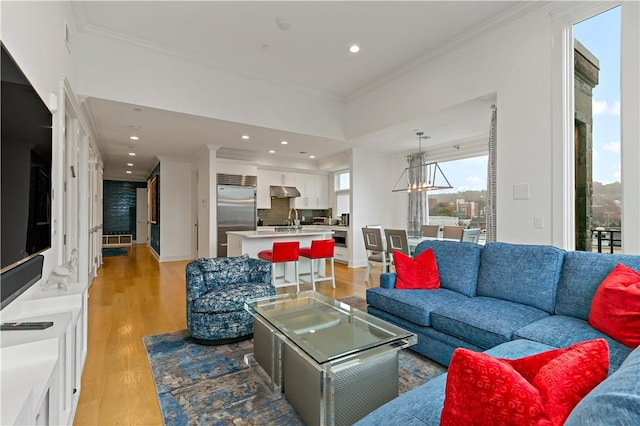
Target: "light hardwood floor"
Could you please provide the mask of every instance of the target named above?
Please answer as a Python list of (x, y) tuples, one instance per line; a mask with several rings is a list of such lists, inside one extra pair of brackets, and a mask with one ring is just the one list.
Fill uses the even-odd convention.
[[(130, 248), (128, 256), (107, 257), (89, 289), (88, 332), (88, 353), (83, 373), (80, 399), (74, 421), (74, 425), (161, 425), (162, 421), (156, 397), (156, 393), (142, 340), (146, 336), (186, 329), (185, 302), (185, 267), (188, 261), (158, 263), (146, 246), (139, 245)], [(339, 298), (356, 295), (364, 298), (366, 289), (370, 285), (364, 282), (365, 268), (352, 269), (336, 263), (336, 289), (332, 289), (329, 281), (317, 284), (318, 291), (335, 298)], [(369, 282), (378, 285), (380, 269), (375, 267)], [(310, 289), (310, 285), (304, 285), (301, 290)]]

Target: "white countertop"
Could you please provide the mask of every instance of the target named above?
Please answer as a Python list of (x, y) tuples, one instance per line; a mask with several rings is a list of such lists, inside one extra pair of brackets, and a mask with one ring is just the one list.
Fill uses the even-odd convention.
[(299, 230), (293, 230), (284, 232), (282, 231), (265, 230), (247, 231), (227, 231), (227, 235), (236, 235), (245, 238), (269, 238), (280, 237), (303, 236), (326, 235), (332, 235), (334, 230), (330, 229), (323, 230), (319, 229), (301, 229)]

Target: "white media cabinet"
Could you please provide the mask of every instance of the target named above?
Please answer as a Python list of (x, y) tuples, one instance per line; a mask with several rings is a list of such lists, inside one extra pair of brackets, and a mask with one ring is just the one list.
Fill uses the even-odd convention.
[(21, 321), (54, 321), (54, 326), (44, 330), (22, 330), (2, 331), (0, 340), (1, 378), (0, 400), (1, 406), (0, 425), (72, 425), (79, 398), (82, 372), (87, 353), (87, 283), (68, 284), (68, 291), (55, 288), (43, 290), (37, 284), (27, 293), (4, 309), (1, 315), (2, 322)]

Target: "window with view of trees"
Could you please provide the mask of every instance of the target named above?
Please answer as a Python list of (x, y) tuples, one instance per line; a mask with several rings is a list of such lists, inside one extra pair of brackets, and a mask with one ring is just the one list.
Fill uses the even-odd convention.
[(441, 169), (453, 187), (451, 190), (429, 192), (428, 199), (429, 224), (438, 225), (461, 225), (476, 228), (480, 228), (483, 232), (486, 228), (486, 218), (485, 214), (487, 190), (487, 155), (481, 155), (467, 158), (443, 162), (439, 162)]

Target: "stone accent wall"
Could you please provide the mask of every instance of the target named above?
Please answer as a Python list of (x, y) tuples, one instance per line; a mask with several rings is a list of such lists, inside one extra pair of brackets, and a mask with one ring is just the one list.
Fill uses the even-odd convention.
[(592, 194), (593, 190), (592, 167), (592, 126), (593, 122), (592, 111), (592, 90), (598, 84), (599, 70), (599, 61), (581, 44), (576, 39), (575, 43), (574, 62), (575, 128), (575, 228), (576, 250), (591, 251), (592, 243)]

